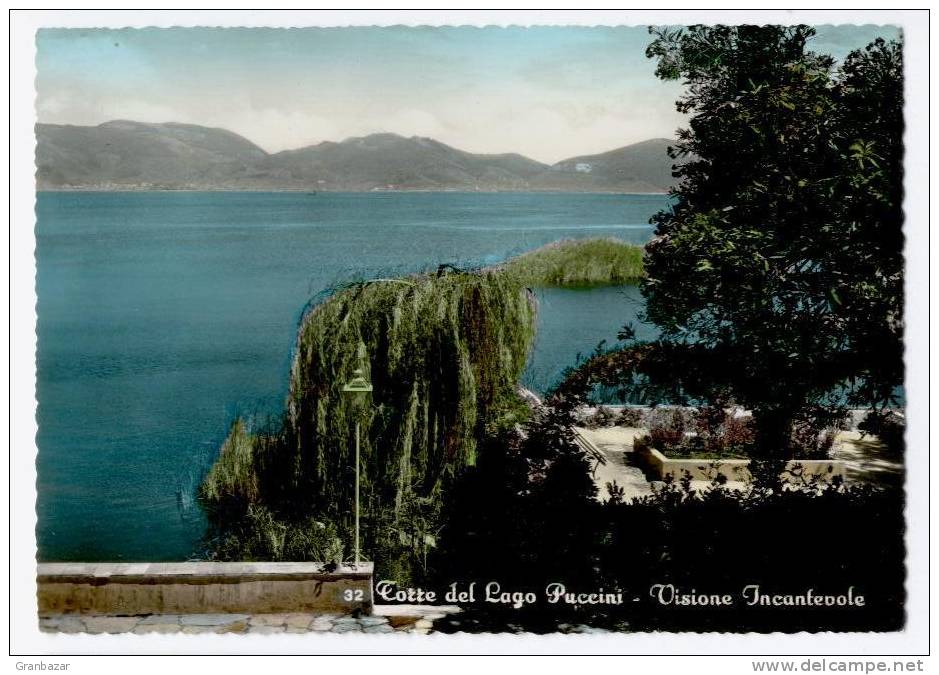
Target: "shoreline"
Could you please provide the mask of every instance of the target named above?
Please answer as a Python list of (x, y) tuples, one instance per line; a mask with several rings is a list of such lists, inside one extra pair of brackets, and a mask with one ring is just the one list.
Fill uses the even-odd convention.
[(60, 188), (37, 188), (36, 193), (163, 193), (246, 193), (275, 194), (284, 193), (316, 195), (321, 194), (389, 194), (412, 193), (447, 194), (567, 194), (642, 196), (668, 196), (669, 192), (598, 191), (536, 190), (482, 190), (426, 189), (334, 190), (287, 189), (247, 188), (243, 189), (211, 188), (200, 189), (190, 188), (159, 188), (155, 189), (133, 188), (112, 189), (92, 187)]

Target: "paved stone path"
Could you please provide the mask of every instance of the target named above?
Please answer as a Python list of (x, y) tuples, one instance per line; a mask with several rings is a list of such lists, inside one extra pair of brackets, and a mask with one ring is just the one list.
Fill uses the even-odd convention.
[(39, 627), (43, 632), (64, 633), (114, 634), (121, 633), (146, 634), (151, 633), (176, 634), (237, 633), (241, 634), (316, 633), (363, 633), (368, 634), (400, 632), (426, 634), (433, 631), (434, 622), (460, 611), (458, 607), (444, 606), (375, 606), (373, 615), (355, 617), (336, 614), (313, 614), (297, 613), (275, 614), (209, 614), (133, 616), (45, 615), (39, 617)]
[(634, 498), (652, 494), (651, 485), (639, 468), (631, 465), (629, 461), (633, 448), (633, 443), (636, 438), (647, 433), (645, 429), (615, 426), (592, 429), (580, 427), (573, 428), (579, 442), (590, 447), (607, 461), (603, 464), (597, 464), (593, 471), (594, 481), (598, 488), (597, 499), (604, 500), (610, 498), (606, 485), (615, 481), (624, 491), (624, 499), (628, 501)]
[(831, 458), (845, 462), (847, 483), (864, 482), (893, 487), (902, 487), (905, 476), (903, 457), (894, 455), (876, 437), (865, 435), (858, 431), (844, 431), (837, 434)]

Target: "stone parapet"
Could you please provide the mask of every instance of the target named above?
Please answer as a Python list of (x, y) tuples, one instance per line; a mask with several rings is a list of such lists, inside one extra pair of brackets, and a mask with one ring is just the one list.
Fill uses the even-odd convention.
[(119, 616), (236, 613), (254, 614), (295, 612), (306, 613), (371, 614), (373, 601), (372, 592), (373, 564), (369, 562), (332, 569), (320, 563), (302, 562), (188, 562), (184, 563), (40, 563), (36, 578), (39, 614), (74, 614)]

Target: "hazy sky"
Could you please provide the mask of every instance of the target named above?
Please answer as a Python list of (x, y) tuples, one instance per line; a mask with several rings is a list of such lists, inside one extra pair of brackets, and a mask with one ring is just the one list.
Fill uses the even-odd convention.
[[(579, 154), (600, 152), (653, 137), (671, 137), (683, 120), (673, 107), (681, 84), (659, 81), (653, 76), (654, 63), (643, 55), (650, 36), (640, 27), (426, 28), (240, 29), (179, 28), (134, 30), (44, 29), (37, 36), (37, 113), (40, 122), (92, 125), (116, 118), (158, 123), (172, 121), (223, 127), (241, 134), (270, 152), (383, 131), (432, 137), (462, 149), (477, 152), (518, 152), (548, 163)], [(880, 35), (894, 38), (897, 29), (868, 26), (820, 27), (813, 49), (840, 57)]]

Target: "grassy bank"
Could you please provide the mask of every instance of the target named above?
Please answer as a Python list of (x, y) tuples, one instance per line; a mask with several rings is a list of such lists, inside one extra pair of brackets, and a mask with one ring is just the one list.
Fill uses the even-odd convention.
[(643, 278), (643, 248), (613, 239), (587, 239), (583, 240), (567, 240), (556, 242), (524, 254), (509, 261), (502, 268), (505, 272), (516, 276), (523, 285), (531, 287), (586, 287), (634, 284)]

